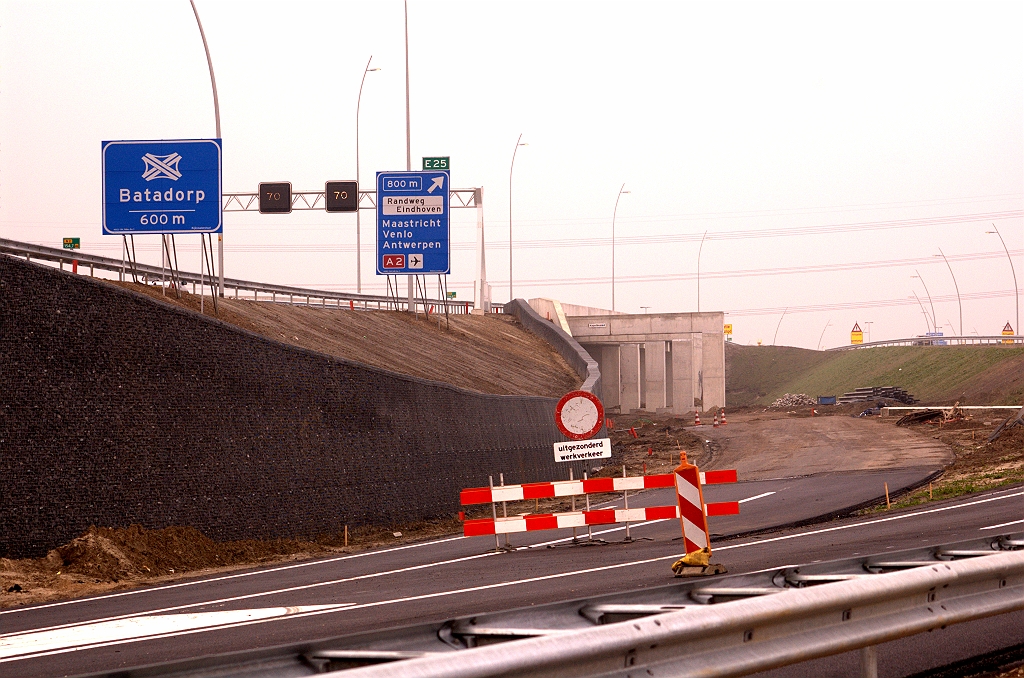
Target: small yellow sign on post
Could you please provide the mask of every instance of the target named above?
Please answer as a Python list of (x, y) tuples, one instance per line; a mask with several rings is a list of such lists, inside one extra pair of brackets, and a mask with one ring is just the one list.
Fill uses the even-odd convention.
[[(1007, 336), (1012, 336), (1015, 334), (1013, 328), (1008, 321), (1002, 331), (1002, 335)], [(1014, 340), (1008, 339), (1004, 339), (1001, 343), (1008, 344), (1012, 344)]]
[(860, 327), (859, 328), (859, 323), (855, 323), (855, 324), (851, 332), (851, 344), (863, 344), (863, 333)]
[(724, 324), (724, 334), (729, 335), (733, 334), (733, 327), (731, 323), (729, 324)]

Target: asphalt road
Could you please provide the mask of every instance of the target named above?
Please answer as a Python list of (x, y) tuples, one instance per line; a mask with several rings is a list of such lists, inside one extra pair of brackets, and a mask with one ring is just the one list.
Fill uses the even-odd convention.
[[(513, 544), (522, 548), (510, 553), (495, 553), (493, 537), (452, 538), (100, 596), (0, 612), (0, 672), (6, 677), (79, 674), (350, 634), (608, 592), (643, 588), (672, 582), (669, 566), (680, 552), (677, 521), (631, 525), (631, 536), (650, 538), (623, 544), (623, 527), (594, 531), (609, 544), (590, 547), (545, 548), (565, 544), (572, 535), (565, 531), (513, 535)], [(1024, 488), (1017, 487), (918, 508), (847, 519), (753, 537), (714, 541), (714, 560), (739, 573), (1020, 531), (1024, 525)], [(858, 499), (858, 491), (876, 498), (884, 475), (849, 473), (708, 487), (707, 501), (743, 499), (741, 517), (711, 518), (712, 531), (735, 533), (828, 513), (831, 506)], [(937, 634), (928, 634), (900, 650), (894, 642), (880, 648), (881, 675), (904, 675), (994, 646), (1024, 642), (1024, 615), (991, 623), (963, 626), (981, 629), (974, 639), (954, 627), (940, 633), (950, 636), (936, 644)], [(843, 655), (777, 675), (850, 675)], [(668, 503), (669, 494), (652, 492), (630, 498), (630, 506)], [(916, 471), (918, 481), (927, 469)]]

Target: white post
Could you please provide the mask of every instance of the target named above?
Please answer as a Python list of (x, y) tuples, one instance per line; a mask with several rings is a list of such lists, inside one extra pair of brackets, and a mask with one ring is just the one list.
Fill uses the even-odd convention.
[(877, 661), (877, 650), (875, 646), (862, 647), (860, 653), (861, 665), (861, 670), (860, 674), (861, 678), (878, 678)]
[(205, 287), (205, 273), (204, 269), (205, 263), (205, 242), (203, 239), (204, 237), (201, 233), (201, 254), (200, 271), (201, 277), (199, 290), (201, 302), (201, 308), (200, 306), (201, 315), (204, 311)]
[(163, 296), (166, 296), (165, 275), (166, 247), (166, 235), (161, 233), (161, 283)]
[(482, 199), (483, 187), (474, 189), (474, 198), (477, 216), (477, 250), (478, 254), (477, 271), (477, 282), (474, 292), (476, 307), (489, 313), (489, 297), (487, 293), (484, 218)]

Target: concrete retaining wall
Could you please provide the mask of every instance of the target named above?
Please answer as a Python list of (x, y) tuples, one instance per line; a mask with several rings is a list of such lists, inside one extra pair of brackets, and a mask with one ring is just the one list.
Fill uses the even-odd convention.
[(516, 299), (505, 304), (504, 313), (514, 315), (526, 329), (548, 342), (577, 373), (584, 381), (581, 390), (600, 395), (601, 383), (601, 375), (597, 362), (575, 339), (556, 324), (544, 318), (524, 300)]
[(565, 478), (569, 469), (553, 460), (552, 442), (563, 439), (553, 423), (553, 398), (486, 395), (389, 372), (278, 343), (227, 324), (90, 279), (0, 255), (0, 557), (36, 556), (79, 535), (90, 524), (115, 527), (138, 523), (149, 528), (188, 524), (219, 540), (305, 536), (339, 532), (344, 524), (391, 524), (455, 514), (460, 488), (487, 484), (487, 475), (503, 472), (507, 483)]

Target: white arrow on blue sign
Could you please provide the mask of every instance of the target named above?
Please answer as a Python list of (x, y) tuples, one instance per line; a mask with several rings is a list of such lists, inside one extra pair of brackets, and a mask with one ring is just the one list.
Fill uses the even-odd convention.
[(445, 171), (419, 171), (415, 172), (377, 172), (377, 250), (376, 271), (378, 275), (395, 275), (446, 274), (450, 272), (449, 172)]
[(102, 229), (105, 235), (156, 233), (219, 233), (223, 231), (221, 207), (222, 181), (222, 148), (220, 139), (196, 140), (102, 141), (103, 211)]

